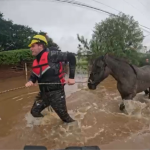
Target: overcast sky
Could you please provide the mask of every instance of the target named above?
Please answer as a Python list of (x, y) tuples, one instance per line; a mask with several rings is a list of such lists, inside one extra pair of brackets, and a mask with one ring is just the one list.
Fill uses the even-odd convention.
[[(0, 0), (0, 11), (4, 14), (4, 18), (12, 20), (15, 24), (27, 25), (33, 28), (34, 30), (39, 31), (41, 30), (47, 32), (50, 37), (56, 42), (63, 51), (68, 51), (77, 52), (77, 47), (79, 43), (77, 39), (77, 34), (82, 35), (89, 39), (91, 38), (92, 31), (95, 25), (95, 24), (108, 17), (108, 15), (104, 13), (93, 10), (87, 8), (79, 7), (74, 5), (59, 3), (54, 0)], [(150, 28), (150, 18), (149, 20), (150, 13), (150, 0), (77, 0), (77, 1), (108, 11), (112, 13), (118, 14), (118, 11), (111, 9), (114, 8), (127, 14), (134, 16), (134, 19), (138, 21), (142, 25), (146, 26)], [(150, 36), (147, 36), (142, 43), (150, 48)], [(96, 2), (96, 1), (101, 2), (111, 7), (111, 8), (108, 7)], [(150, 33), (144, 32), (144, 35), (148, 35)]]

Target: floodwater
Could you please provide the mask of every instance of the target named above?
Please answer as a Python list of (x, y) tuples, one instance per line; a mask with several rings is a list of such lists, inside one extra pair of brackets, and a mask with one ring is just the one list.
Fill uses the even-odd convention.
[[(76, 122), (68, 124), (63, 123), (55, 113), (46, 109), (41, 113), (45, 114), (44, 118), (33, 118), (30, 113), (31, 108), (35, 97), (39, 90), (37, 86), (29, 88), (26, 88), (8, 92), (0, 95), (0, 149), (22, 149), (26, 145), (43, 145), (50, 149), (62, 149), (68, 146), (90, 146), (95, 145), (99, 146), (102, 150), (107, 149), (134, 149), (143, 150), (150, 149), (150, 124), (149, 117), (150, 119), (149, 100), (143, 93), (138, 94), (135, 100), (141, 100), (142, 102), (127, 103), (127, 110), (128, 114), (120, 112), (119, 105), (121, 102), (121, 98), (116, 87), (116, 81), (110, 76), (101, 83), (96, 90), (92, 91), (87, 88), (85, 84), (76, 84), (72, 86), (66, 85), (67, 106), (69, 113), (76, 121)], [(26, 83), (26, 78), (23, 76), (6, 79), (0, 81), (0, 91), (22, 86)], [(82, 74), (76, 76), (76, 81), (86, 81), (88, 75), (80, 75)]]

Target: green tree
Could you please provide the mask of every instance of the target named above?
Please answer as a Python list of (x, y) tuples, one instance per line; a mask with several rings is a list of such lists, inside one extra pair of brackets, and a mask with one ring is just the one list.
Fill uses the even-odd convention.
[(4, 17), (2, 13), (0, 13), (0, 51), (6, 50), (23, 49), (27, 49), (29, 44), (31, 40), (34, 35), (39, 34), (46, 36), (46, 37), (48, 41), (48, 47), (54, 46), (58, 48), (59, 48), (57, 44), (53, 42), (52, 38), (48, 37), (46, 33), (46, 32), (41, 31), (39, 32), (34, 31), (33, 29), (27, 26), (15, 24), (10, 20), (7, 20), (2, 17)]
[(0, 49), (1, 51), (4, 50), (21, 49), (28, 48), (28, 44), (30, 41), (30, 37), (36, 34), (38, 33), (31, 28), (27, 26), (19, 25), (15, 24), (10, 20), (6, 20), (3, 18), (3, 14), (1, 12), (0, 14)]
[(98, 56), (106, 53), (110, 53), (114, 54), (118, 56), (125, 57), (132, 61), (134, 64), (138, 64), (138, 60), (136, 61), (137, 56), (138, 58), (137, 49), (140, 47), (144, 37), (142, 32), (137, 21), (134, 20), (134, 18), (124, 14), (120, 13), (117, 17), (112, 15), (103, 21), (99, 23), (96, 23), (92, 36), (92, 38), (88, 43), (82, 36), (81, 38), (78, 34), (78, 40), (81, 42), (82, 46), (82, 51), (80, 47), (80, 53), (86, 53), (92, 55), (92, 59)]

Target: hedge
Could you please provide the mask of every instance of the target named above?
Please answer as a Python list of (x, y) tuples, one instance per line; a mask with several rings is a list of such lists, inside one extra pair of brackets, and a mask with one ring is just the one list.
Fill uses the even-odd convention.
[(0, 52), (0, 65), (14, 65), (20, 63), (22, 61), (30, 61), (34, 59), (35, 58), (31, 55), (31, 51), (28, 49), (20, 49), (18, 50), (13, 50)]

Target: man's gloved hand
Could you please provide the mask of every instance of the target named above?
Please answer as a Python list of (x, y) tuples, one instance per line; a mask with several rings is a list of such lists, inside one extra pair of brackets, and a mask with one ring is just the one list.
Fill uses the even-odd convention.
[(31, 81), (29, 81), (24, 85), (27, 87), (33, 86), (35, 84)]
[(68, 79), (67, 83), (69, 84), (67, 85), (74, 85), (75, 83), (75, 79)]

